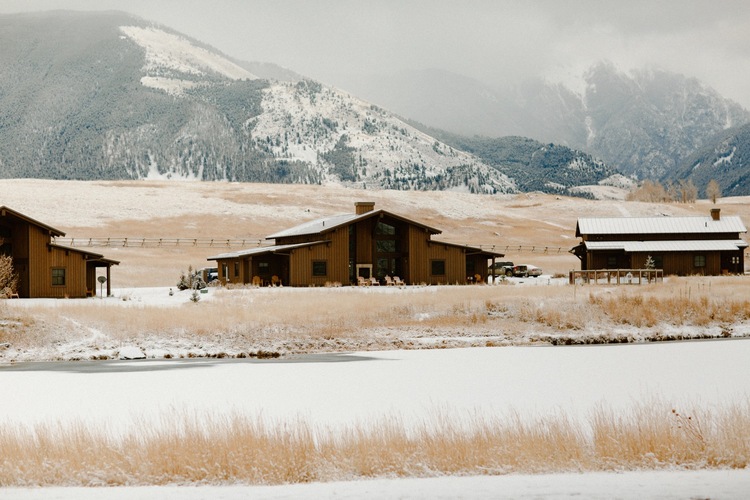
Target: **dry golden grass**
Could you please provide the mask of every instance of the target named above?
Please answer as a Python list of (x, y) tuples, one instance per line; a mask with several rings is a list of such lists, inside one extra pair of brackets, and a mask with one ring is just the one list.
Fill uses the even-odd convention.
[(663, 403), (653, 401), (630, 410), (598, 409), (587, 423), (559, 414), (527, 421), (514, 414), (508, 417), (437, 417), (418, 426), (407, 426), (395, 417), (368, 426), (358, 425), (341, 430), (314, 428), (304, 421), (270, 424), (261, 419), (238, 415), (223, 416), (169, 415), (171, 426), (115, 437), (79, 424), (70, 425), (6, 426), (0, 428), (0, 447), (4, 454), (0, 466), (0, 486), (67, 486), (195, 484), (275, 484), (380, 477), (423, 477), (449, 474), (453, 475), (680, 468), (746, 468), (750, 463), (750, 406), (748, 402), (717, 409), (692, 409), (688, 416)]
[(668, 278), (664, 283), (625, 286), (581, 285), (502, 285), (446, 286), (368, 289), (356, 287), (304, 289), (288, 288), (211, 289), (211, 299), (193, 303), (188, 300), (190, 291), (178, 292), (181, 301), (170, 305), (124, 300), (60, 300), (44, 305), (19, 308), (20, 302), (7, 301), (0, 313), (10, 319), (0, 326), (0, 342), (28, 349), (41, 348), (62, 341), (77, 342), (77, 352), (85, 352), (86, 347), (98, 349), (97, 356), (116, 356), (116, 347), (126, 342), (137, 345), (156, 356), (210, 356), (215, 355), (234, 356), (262, 350), (281, 353), (492, 345), (520, 345), (538, 341), (556, 343), (598, 343), (745, 336), (750, 313), (750, 282), (742, 277)]

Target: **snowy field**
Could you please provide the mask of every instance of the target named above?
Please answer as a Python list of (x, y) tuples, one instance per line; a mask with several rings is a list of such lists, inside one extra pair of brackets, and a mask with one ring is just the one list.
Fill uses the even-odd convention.
[[(261, 416), (272, 422), (293, 422), (299, 418), (322, 428), (371, 423), (388, 416), (400, 418), (406, 425), (423, 423), (442, 415), (520, 415), (525, 418), (562, 413), (584, 420), (597, 405), (624, 409), (654, 397), (681, 410), (695, 406), (709, 409), (750, 398), (750, 340), (722, 340), (634, 345), (570, 347), (515, 347), (406, 351), (388, 351), (300, 356), (278, 360), (151, 360), (62, 363), (19, 363), (0, 366), (0, 401), (4, 401), (0, 425), (31, 425), (47, 422), (80, 422), (116, 433), (170, 424), (169, 415), (185, 411), (206, 416), (236, 412)], [(382, 480), (265, 487), (116, 488), (108, 489), (0, 489), (0, 498), (244, 498), (249, 496), (261, 498), (565, 498), (744, 498), (750, 488), (750, 470), (734, 471), (675, 471), (452, 478)]]

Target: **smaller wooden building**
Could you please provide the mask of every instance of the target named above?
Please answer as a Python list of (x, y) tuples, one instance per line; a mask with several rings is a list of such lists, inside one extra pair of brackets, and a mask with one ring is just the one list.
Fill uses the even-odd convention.
[(104, 268), (106, 272), (107, 295), (111, 294), (110, 268), (120, 262), (105, 258), (100, 254), (67, 247), (55, 244), (53, 238), (62, 237), (65, 233), (4, 206), (0, 206), (0, 254), (12, 256), (14, 269), (18, 276), (18, 295), (22, 298), (81, 298), (95, 294), (98, 285), (96, 275), (98, 268)]
[(703, 275), (738, 274), (744, 273), (744, 251), (748, 245), (740, 236), (748, 231), (739, 216), (722, 216), (719, 208), (714, 208), (707, 217), (669, 217), (578, 218), (575, 235), (583, 240), (571, 250), (581, 261), (581, 270), (628, 269), (643, 269), (650, 255), (656, 269), (663, 269), (664, 274), (683, 275)]
[(357, 202), (355, 212), (317, 219), (268, 236), (267, 240), (274, 240), (274, 244), (209, 257), (208, 261), (217, 261), (219, 279), (224, 283), (280, 284), (295, 286), (321, 286), (327, 283), (357, 284), (360, 277), (367, 279), (373, 278), (380, 284), (386, 283), (386, 277), (398, 276), (404, 283), (449, 284), (486, 281), (488, 261), (504, 255), (474, 247), (436, 241), (431, 238), (442, 231), (391, 212), (375, 209), (373, 202)]

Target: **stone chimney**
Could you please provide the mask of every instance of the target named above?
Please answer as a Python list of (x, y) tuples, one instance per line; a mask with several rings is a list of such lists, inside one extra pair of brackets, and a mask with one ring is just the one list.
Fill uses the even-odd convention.
[(360, 215), (374, 210), (375, 203), (373, 202), (355, 202), (355, 210), (357, 215)]
[(712, 208), (710, 211), (712, 220), (717, 221), (721, 220), (720, 219), (720, 209), (718, 208)]

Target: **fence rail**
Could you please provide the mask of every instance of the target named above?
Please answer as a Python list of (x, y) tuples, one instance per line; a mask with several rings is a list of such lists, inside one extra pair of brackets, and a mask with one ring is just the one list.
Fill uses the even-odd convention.
[[(171, 248), (185, 246), (212, 248), (242, 248), (257, 247), (268, 245), (268, 241), (261, 237), (240, 239), (234, 238), (197, 238), (193, 237), (177, 238), (116, 237), (58, 237), (54, 239), (57, 244), (73, 247), (116, 247), (139, 248)], [(502, 253), (538, 253), (550, 255), (569, 253), (570, 247), (541, 246), (537, 245), (520, 245), (474, 244), (469, 246), (487, 251)], [(744, 257), (750, 260), (750, 252), (746, 252)]]
[(129, 248), (188, 247), (223, 248), (260, 246), (264, 244), (265, 240), (256, 238), (242, 239), (218, 238), (159, 238), (127, 237), (85, 238), (59, 238), (55, 238), (55, 243), (72, 247), (125, 247)]
[[(188, 246), (212, 248), (228, 248), (261, 246), (267, 245), (268, 241), (262, 238), (248, 238), (244, 239), (230, 238), (197, 238), (193, 237), (175, 238), (118, 237), (58, 237), (54, 239), (57, 244), (74, 247), (109, 247), (148, 248)], [(487, 251), (503, 253), (520, 253), (565, 254), (570, 248), (564, 247), (521, 245), (512, 245), (474, 244), (469, 246)]]
[(663, 282), (663, 269), (600, 269), (596, 270), (571, 270), (569, 273), (569, 284), (614, 284), (618, 285), (625, 284), (637, 284)]

